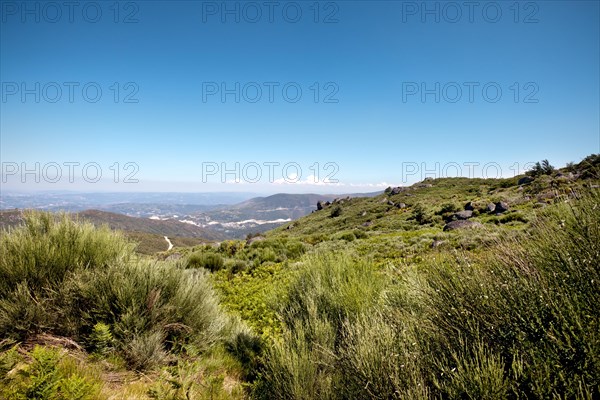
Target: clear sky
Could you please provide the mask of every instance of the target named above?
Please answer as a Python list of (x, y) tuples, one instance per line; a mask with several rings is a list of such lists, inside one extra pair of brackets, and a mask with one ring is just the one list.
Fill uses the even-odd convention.
[(428, 176), (510, 176), (524, 171), (528, 163), (548, 158), (556, 167), (600, 151), (600, 13), (598, 1), (475, 2), (369, 1), (226, 2), (196, 1), (71, 2), (1, 1), (0, 77), (2, 82), (0, 151), (4, 190), (65, 189), (69, 190), (303, 192), (352, 192), (381, 190), (387, 186), (409, 184)]

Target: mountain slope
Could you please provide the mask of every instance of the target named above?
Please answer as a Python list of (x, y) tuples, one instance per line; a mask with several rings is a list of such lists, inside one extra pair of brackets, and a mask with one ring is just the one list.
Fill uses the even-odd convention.
[(119, 214), (96, 210), (87, 210), (74, 215), (96, 225), (101, 225), (106, 224), (111, 228), (126, 231), (132, 231), (149, 233), (167, 236), (173, 236), (197, 238), (201, 238), (207, 240), (222, 240), (224, 237), (210, 230), (193, 225), (173, 220), (156, 220), (144, 218), (137, 218)]

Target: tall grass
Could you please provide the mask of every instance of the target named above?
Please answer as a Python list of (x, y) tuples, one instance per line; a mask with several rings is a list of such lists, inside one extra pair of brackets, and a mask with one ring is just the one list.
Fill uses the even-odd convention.
[[(438, 328), (435, 337), (447, 366), (458, 365), (455, 354), (471, 358), (481, 353), (477, 347), (483, 345), (500, 366), (509, 382), (509, 394), (514, 397), (551, 398), (556, 396), (571, 397), (594, 393), (597, 397), (600, 383), (600, 267), (600, 195), (596, 192), (573, 204), (563, 204), (537, 222), (527, 237), (503, 242), (495, 248), (496, 254), (487, 258), (483, 266), (466, 260), (453, 265), (438, 265), (428, 269), (430, 290), (429, 305), (433, 322)], [(446, 386), (453, 387), (456, 379), (465, 379), (459, 371), (458, 378), (447, 374), (439, 387), (443, 393)]]
[(479, 399), (518, 398), (597, 398), (600, 394), (600, 217), (600, 196), (597, 192), (573, 203), (559, 205), (536, 222), (531, 230), (490, 246), (484, 256), (470, 256), (460, 253), (456, 260), (443, 256), (439, 261), (406, 267), (397, 276), (378, 273), (368, 262), (353, 260), (342, 254), (309, 257), (282, 302), (280, 317), (284, 327), (282, 337), (267, 349), (256, 396), (262, 398), (328, 399), (365, 398), (475, 398)]
[(343, 371), (338, 369), (338, 349), (343, 339), (344, 327), (350, 321), (355, 321), (361, 314), (370, 310), (381, 300), (384, 281), (372, 269), (370, 263), (353, 261), (349, 256), (329, 253), (320, 253), (308, 257), (302, 270), (282, 301), (279, 312), (284, 325), (283, 338), (277, 341), (269, 348), (264, 366), (263, 379), (257, 386), (257, 395), (261, 397), (286, 399), (335, 398), (343, 377)]

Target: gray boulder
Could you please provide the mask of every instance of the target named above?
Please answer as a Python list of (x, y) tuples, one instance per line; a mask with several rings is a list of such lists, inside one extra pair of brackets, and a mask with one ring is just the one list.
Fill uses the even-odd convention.
[(497, 213), (502, 213), (508, 211), (509, 207), (509, 206), (506, 202), (500, 201), (495, 204), (495, 210), (493, 210)]
[(488, 212), (492, 213), (493, 212), (495, 211), (496, 207), (497, 206), (493, 203), (489, 203), (486, 208)]
[(317, 204), (317, 210), (321, 210), (323, 209), (323, 205), (321, 201), (318, 201)]
[(464, 209), (464, 210), (468, 211), (472, 211), (474, 210), (474, 206), (473, 206), (472, 202), (469, 202), (465, 204)]
[(471, 210), (467, 210), (463, 211), (460, 211), (453, 214), (452, 218), (455, 220), (466, 220), (472, 217), (473, 215), (473, 211)]

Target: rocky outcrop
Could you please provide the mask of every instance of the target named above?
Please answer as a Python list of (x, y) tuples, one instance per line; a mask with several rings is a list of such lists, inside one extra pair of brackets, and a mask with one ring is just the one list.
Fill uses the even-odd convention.
[(396, 195), (406, 191), (410, 189), (409, 188), (403, 187), (396, 187), (392, 189), (390, 193), (392, 195)]

